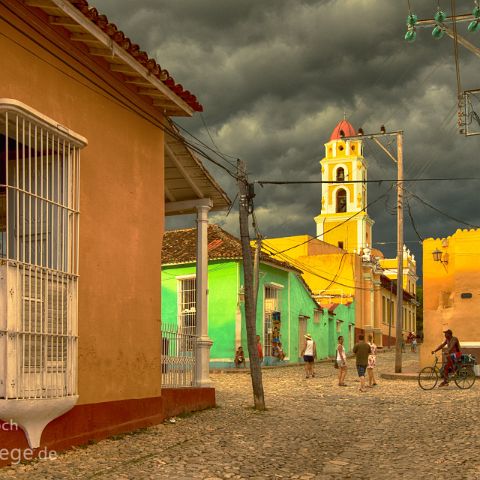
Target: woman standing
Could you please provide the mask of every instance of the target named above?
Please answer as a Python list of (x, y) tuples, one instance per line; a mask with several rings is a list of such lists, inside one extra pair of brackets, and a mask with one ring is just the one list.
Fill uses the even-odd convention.
[(343, 344), (344, 340), (343, 336), (338, 336), (338, 343), (336, 351), (336, 359), (338, 366), (339, 370), (338, 379), (338, 386), (346, 386), (345, 382), (345, 378), (347, 369), (345, 348)]
[(369, 334), (368, 339), (368, 343), (371, 349), (371, 353), (369, 354), (367, 367), (369, 387), (373, 387), (373, 386), (377, 385), (374, 374), (374, 369), (376, 366), (376, 355), (377, 347), (373, 340), (373, 336)]
[(305, 362), (305, 370), (306, 378), (309, 378), (309, 376), (314, 377), (314, 361), (316, 357), (316, 345), (312, 338), (310, 334), (305, 334), (305, 343), (304, 347), (302, 351), (303, 358)]

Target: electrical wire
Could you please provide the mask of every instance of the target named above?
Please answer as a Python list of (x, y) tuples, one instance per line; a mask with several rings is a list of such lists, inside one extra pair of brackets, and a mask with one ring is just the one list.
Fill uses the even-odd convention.
[(300, 262), (293, 258), (278, 251), (270, 245), (264, 245), (263, 248), (269, 250), (266, 252), (275, 257), (280, 255), (282, 257), (283, 257), (285, 262), (290, 264), (305, 273), (308, 273), (312, 275), (337, 285), (354, 290), (372, 291), (372, 288), (366, 288), (360, 287), (356, 285), (350, 285), (343, 283), (331, 278), (326, 277), (320, 274), (311, 267)]
[[(133, 112), (175, 138), (207, 160), (213, 163), (224, 170), (231, 176), (236, 179), (236, 174), (212, 158), (197, 146), (189, 142), (177, 132), (173, 126), (173, 121), (167, 117), (165, 117), (170, 124), (171, 128), (168, 128), (160, 119), (149, 113), (144, 111), (141, 107), (132, 106), (129, 102), (123, 100), (126, 95), (113, 85), (109, 84), (110, 89), (119, 95), (121, 99), (114, 97), (111, 92), (100, 83), (106, 80), (99, 76), (97, 71), (88, 65), (82, 64), (93, 76), (86, 75), (78, 69), (75, 70), (76, 76), (70, 74), (66, 71), (59, 68), (59, 66), (38, 55), (36, 52), (15, 40), (3, 32), (0, 32), (0, 35), (6, 38), (31, 54), (37, 58), (63, 74), (99, 95), (115, 103), (119, 106)], [(38, 46), (45, 48), (35, 38), (26, 31), (21, 29), (16, 25), (7, 19), (3, 19), (7, 24)], [(59, 55), (50, 50), (48, 54), (71, 69), (72, 65)], [(39, 34), (49, 42), (52, 42), (43, 32), (36, 29), (37, 33)], [(78, 76), (83, 78), (86, 81), (80, 81)], [(71, 52), (65, 52), (71, 56), (73, 56)], [(10, 11), (16, 16), (16, 12)], [(92, 84), (96, 87), (92, 89)]]
[(394, 185), (393, 183), (386, 192), (373, 201), (367, 204), (366, 206), (343, 221), (319, 235), (318, 235), (299, 244), (288, 248), (278, 253), (283, 253), (299, 246), (303, 245), (324, 235), (340, 227), (363, 212), (368, 208), (376, 203), (385, 197), (390, 191)]
[(419, 201), (426, 206), (439, 213), (449, 219), (456, 222), (475, 229), (479, 229), (480, 227), (480, 226), (472, 224), (469, 223), (452, 216), (449, 214), (441, 210), (427, 202), (417, 195), (411, 192), (409, 192), (412, 197)]
[(279, 181), (257, 180), (253, 183), (257, 183), (261, 186), (268, 185), (286, 185), (309, 184), (335, 184), (364, 183), (377, 183), (377, 184), (394, 182), (395, 183), (417, 182), (438, 181), (469, 181), (473, 180), (478, 181), (480, 177), (456, 177), (454, 178), (412, 178), (400, 180), (390, 178), (388, 179), (358, 180), (349, 180), (345, 181), (335, 180), (310, 180), (288, 181)]
[(236, 164), (225, 157), (228, 156), (231, 158), (235, 158), (235, 157), (223, 153), (216, 145), (211, 136), (207, 126), (206, 125), (203, 115), (201, 114), (202, 121), (215, 149), (212, 148), (193, 134), (188, 130), (177, 122), (171, 120), (175, 127), (181, 130), (185, 133), (191, 137), (203, 147), (209, 150), (216, 155), (233, 167), (236, 168)]
[(409, 217), (413, 228), (416, 234), (420, 241), (421, 243), (424, 240), (418, 231), (414, 220), (413, 215), (411, 211), (410, 203), (407, 199), (407, 208)]

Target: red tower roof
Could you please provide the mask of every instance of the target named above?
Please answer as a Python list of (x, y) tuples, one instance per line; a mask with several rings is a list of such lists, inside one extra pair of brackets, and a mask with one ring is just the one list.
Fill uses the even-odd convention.
[(355, 136), (356, 132), (353, 126), (345, 119), (342, 119), (337, 125), (334, 129), (331, 135), (330, 140), (330, 141), (335, 140), (337, 140), (341, 138), (340, 132), (342, 129), (343, 133), (343, 136)]

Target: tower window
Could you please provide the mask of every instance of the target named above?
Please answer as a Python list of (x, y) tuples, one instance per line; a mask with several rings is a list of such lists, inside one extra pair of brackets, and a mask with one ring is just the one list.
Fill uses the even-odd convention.
[(336, 194), (336, 213), (341, 213), (346, 212), (347, 195), (345, 189), (339, 189)]
[(341, 167), (339, 167), (336, 172), (336, 181), (338, 181), (342, 182), (345, 180), (345, 176), (344, 169)]
[(344, 248), (344, 242), (342, 241), (338, 241), (338, 247), (342, 249)]

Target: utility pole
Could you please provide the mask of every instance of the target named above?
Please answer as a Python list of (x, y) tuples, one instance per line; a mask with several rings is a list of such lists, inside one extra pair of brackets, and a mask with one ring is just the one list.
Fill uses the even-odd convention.
[[(404, 241), (403, 234), (403, 131), (387, 132), (384, 126), (382, 125), (379, 133), (373, 133), (365, 134), (361, 128), (358, 131), (358, 135), (346, 137), (340, 131), (340, 136), (345, 140), (366, 138), (371, 139), (397, 164), (397, 300), (395, 332), (396, 337), (395, 372), (400, 374), (402, 370), (402, 347), (401, 349), (403, 334), (402, 330), (403, 324), (403, 245)], [(397, 157), (391, 154), (389, 150), (380, 142), (379, 137), (396, 137), (397, 145)]]
[(389, 320), (388, 343), (388, 347), (390, 350), (391, 344), (391, 337), (392, 317), (392, 302), (393, 284), (393, 280), (391, 280), (390, 282), (390, 286), (389, 313)]
[(249, 353), (251, 378), (254, 398), (254, 408), (258, 410), (265, 410), (265, 403), (261, 369), (256, 340), (256, 295), (254, 291), (254, 280), (252, 250), (250, 245), (250, 241), (248, 217), (251, 212), (252, 200), (252, 192), (249, 192), (249, 186), (244, 162), (237, 159), (238, 189), (239, 187), (239, 220), (243, 262), (245, 305), (245, 313), (248, 351)]
[(255, 253), (254, 257), (253, 276), (253, 284), (254, 298), (253, 302), (256, 308), (257, 303), (259, 284), (259, 265), (261, 248), (262, 238), (257, 234)]
[(478, 57), (480, 57), (480, 48), (463, 36), (463, 30), (460, 36), (457, 27), (459, 24), (468, 25), (464, 30), (467, 30), (467, 35), (474, 34), (480, 30), (480, 6), (477, 0), (475, 0), (473, 9), (470, 14), (469, 12), (457, 14), (456, 9), (456, 0), (450, 0), (450, 7), (451, 11), (449, 16), (439, 5), (433, 18), (422, 19), (418, 19), (416, 14), (409, 9), (407, 20), (407, 32), (404, 39), (410, 42), (415, 41), (417, 34), (417, 29), (422, 28), (432, 28), (432, 37), (439, 41), (446, 35), (452, 39), (453, 41), (458, 103), (458, 123), (459, 133), (468, 136), (480, 135), (480, 131), (473, 120), (478, 121), (479, 116), (475, 110), (472, 102), (477, 98), (480, 88), (462, 91), (460, 73), (459, 44)]
[(398, 132), (397, 135), (397, 260), (398, 264), (397, 269), (397, 305), (396, 328), (395, 373), (401, 373), (402, 369), (402, 353), (403, 333), (402, 329), (403, 325), (403, 239), (404, 241), (403, 232), (403, 132)]

